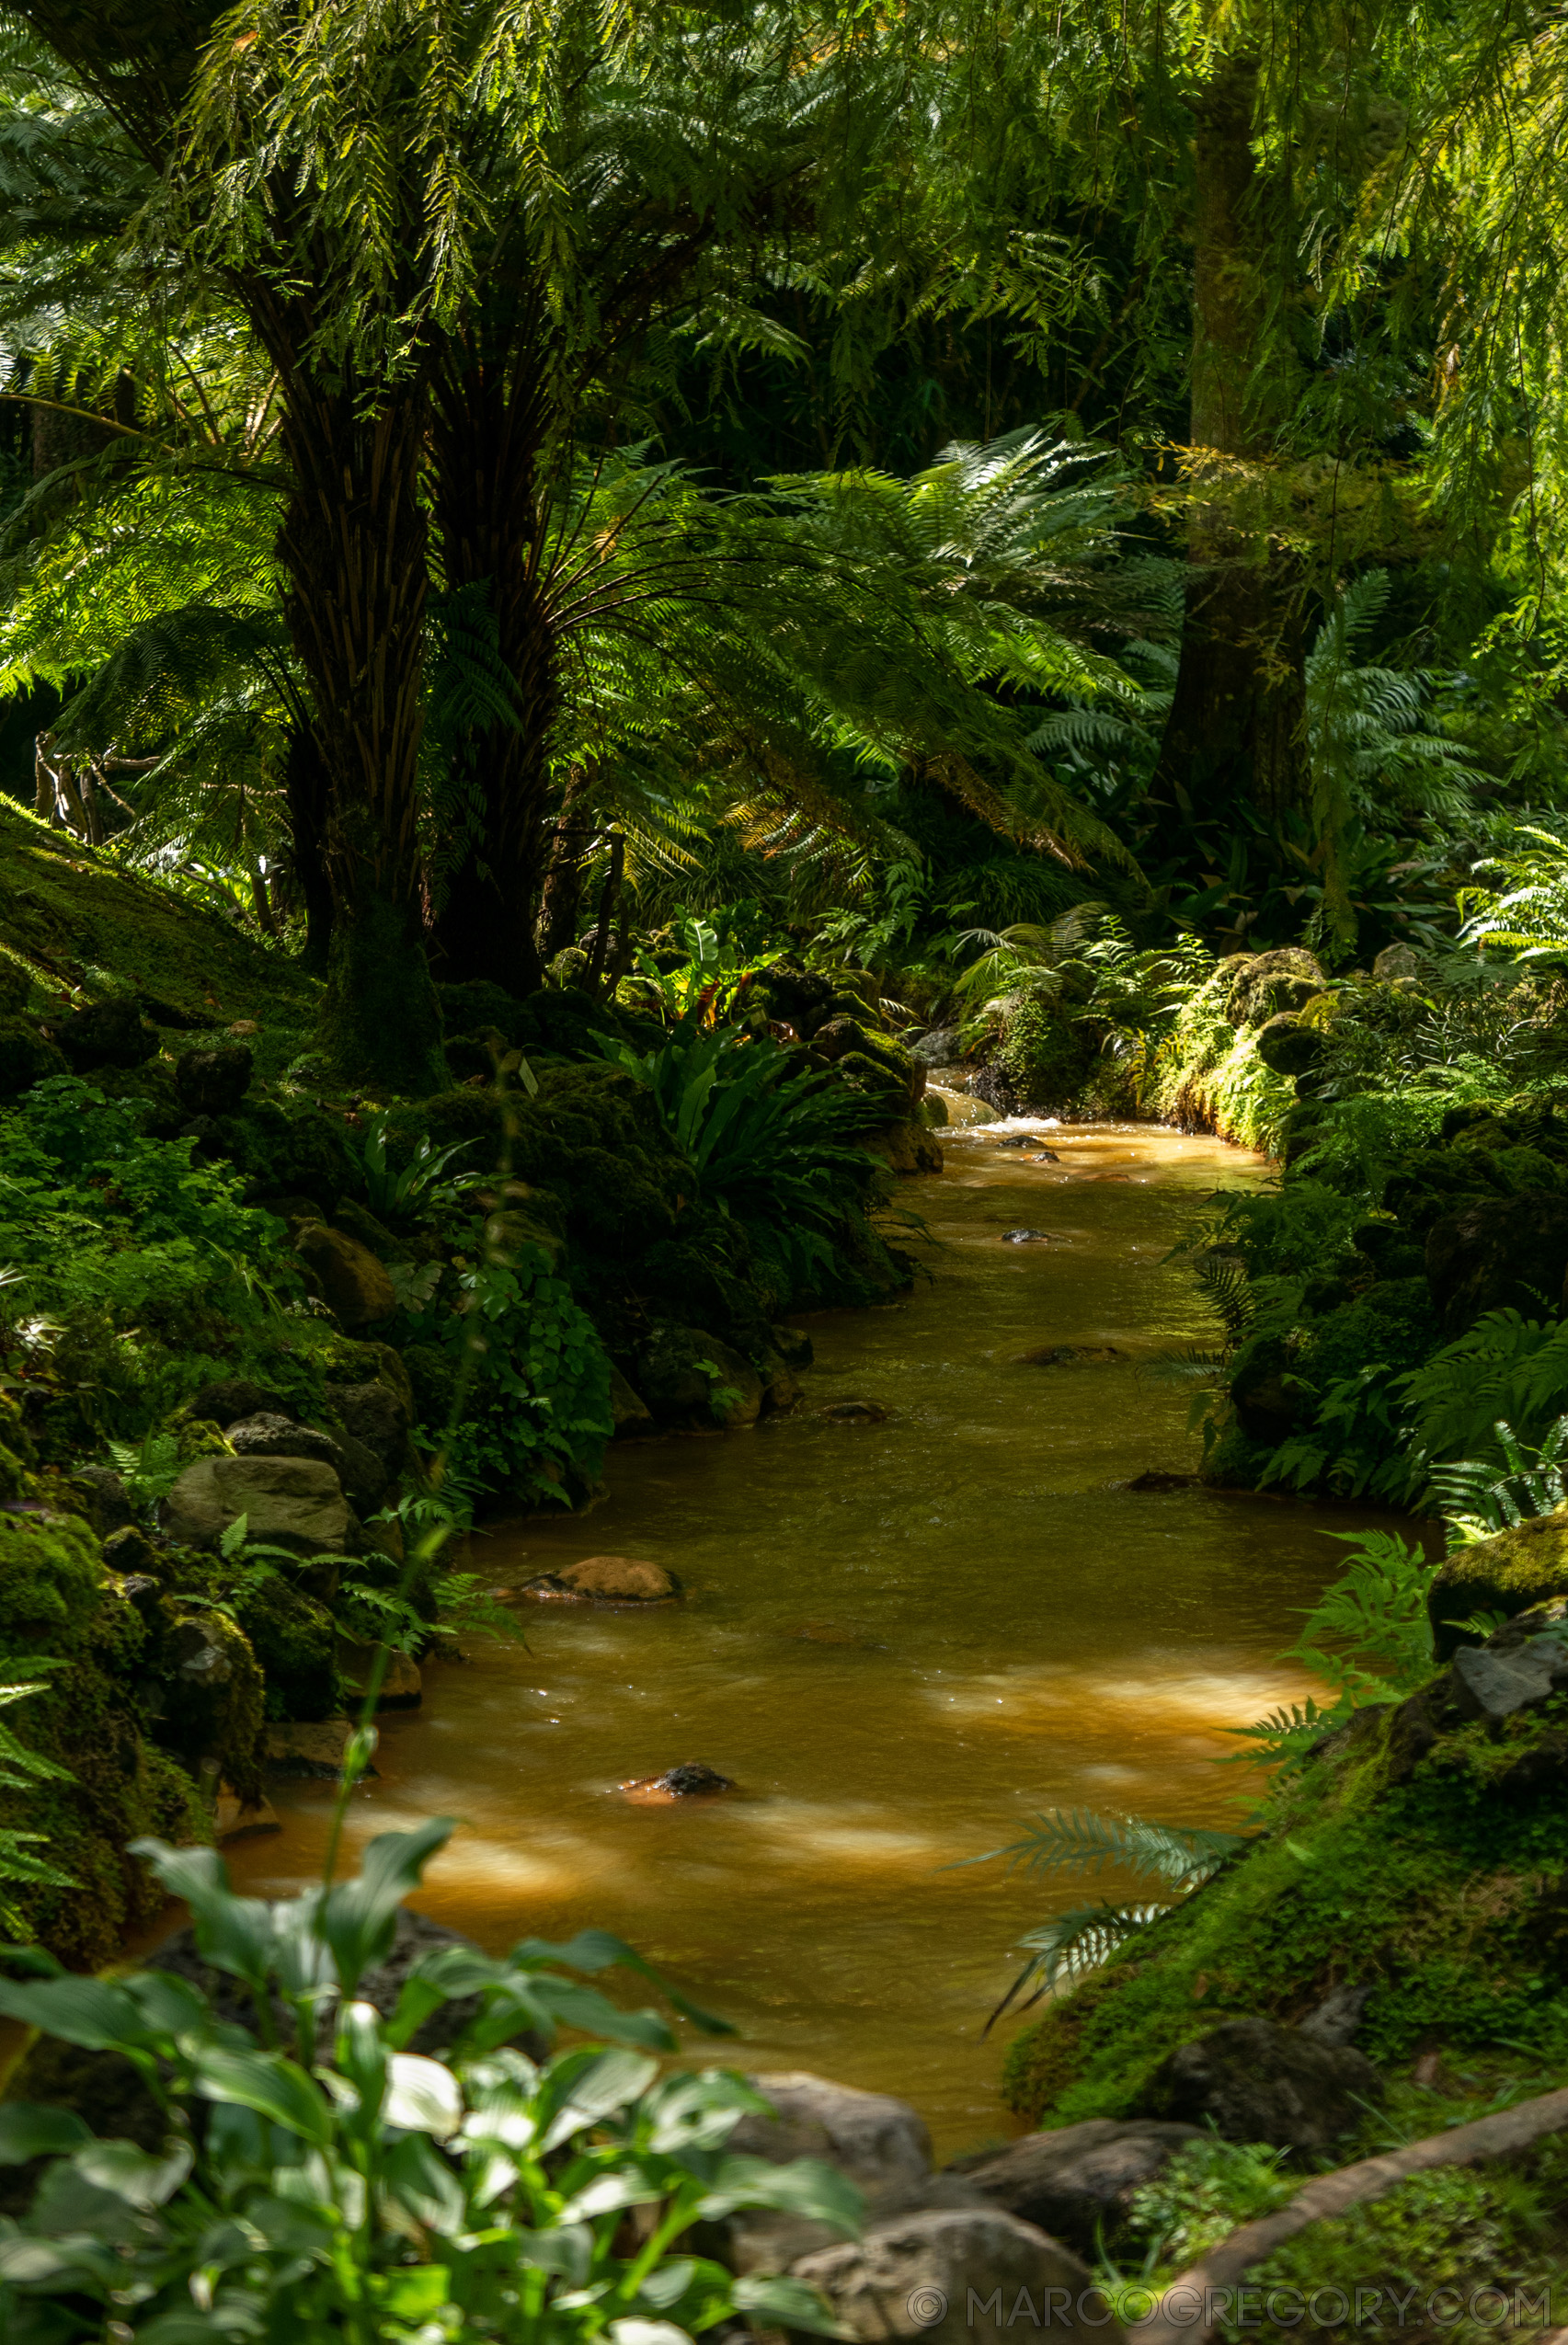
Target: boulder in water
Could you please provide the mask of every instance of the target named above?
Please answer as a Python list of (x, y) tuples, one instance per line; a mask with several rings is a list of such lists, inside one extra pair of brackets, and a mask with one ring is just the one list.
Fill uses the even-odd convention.
[(845, 1399), (820, 1406), (812, 1413), (815, 1416), (831, 1423), (852, 1424), (880, 1424), (888, 1421), (889, 1413), (887, 1408), (874, 1401), (857, 1399)]
[(634, 1779), (620, 1787), (633, 1804), (668, 1804), (681, 1800), (713, 1796), (735, 1789), (733, 1782), (702, 1762), (683, 1762), (657, 1777)]
[(559, 1571), (540, 1574), (526, 1583), (521, 1592), (535, 1601), (626, 1604), (639, 1605), (673, 1601), (681, 1595), (681, 1583), (666, 1566), (643, 1559), (601, 1555), (563, 1566)]
[(1002, 1232), (1000, 1242), (1016, 1244), (1048, 1241), (1048, 1233), (1034, 1228), (1021, 1227)]

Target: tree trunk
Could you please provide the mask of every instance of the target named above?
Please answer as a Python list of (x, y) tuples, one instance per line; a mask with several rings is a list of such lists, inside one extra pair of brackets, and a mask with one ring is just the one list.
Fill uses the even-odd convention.
[(327, 795), (327, 776), (318, 743), (309, 726), (300, 725), (290, 729), (285, 773), (285, 788), (290, 818), (292, 876), (305, 915), (305, 940), (301, 961), (315, 974), (325, 975), (327, 967), (333, 915), (332, 895), (325, 854)]
[(576, 762), (570, 770), (551, 836), (550, 850), (543, 881), (537, 938), (540, 957), (546, 967), (556, 954), (576, 943), (582, 897), (580, 858), (591, 834), (590, 768)]
[(418, 491), (426, 403), (420, 385), (402, 385), (368, 410), (351, 375), (328, 383), (300, 365), (312, 323), (276, 304), (270, 288), (250, 288), (250, 308), (285, 384), (282, 432), (295, 483), (279, 534), (279, 554), (289, 581), (284, 605), (293, 644), (308, 678), (325, 788), (322, 850), (332, 913), (321, 1034), (331, 1057), (347, 1080), (418, 1095), (445, 1083), (440, 1011), (425, 955), (418, 888), (417, 764), (421, 726), (421, 638), (427, 581), (425, 525)]
[[(481, 581), (488, 586), (500, 659), (515, 681), (519, 724), (490, 726), (473, 741), (471, 775), (484, 804), (483, 845), (454, 871), (434, 923), (435, 954), (443, 978), (487, 978), (521, 997), (537, 989), (543, 978), (534, 925), (552, 842), (546, 828), (549, 784), (549, 735), (559, 706), (554, 636), (540, 574), (541, 522), (535, 488), (541, 429), (541, 401), (512, 369), (488, 358), (473, 333), (450, 342), (433, 385), (431, 436), (435, 463), (435, 516), (449, 589)], [(527, 354), (533, 337), (518, 331), (513, 346)]]
[[(1267, 542), (1266, 523), (1249, 527), (1230, 498), (1195, 504), (1189, 524), (1185, 624), (1175, 692), (1153, 784), (1153, 795), (1173, 801), (1183, 822), (1248, 803), (1271, 823), (1306, 804), (1309, 795), (1304, 671), (1307, 628), (1302, 579), (1295, 558)], [(1232, 59), (1220, 67), (1196, 104), (1194, 309), (1190, 435), (1194, 449), (1260, 462), (1270, 454), (1277, 416), (1260, 411), (1251, 389), (1267, 321), (1266, 219), (1250, 142), (1257, 80), (1256, 61)]]

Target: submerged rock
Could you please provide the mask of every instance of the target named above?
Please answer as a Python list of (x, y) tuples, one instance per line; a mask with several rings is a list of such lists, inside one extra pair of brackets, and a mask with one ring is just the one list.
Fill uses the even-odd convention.
[(1034, 1228), (1022, 1227), (1002, 1232), (1000, 1242), (1011, 1244), (1019, 1244), (1048, 1241), (1048, 1233)]
[(1228, 2141), (1269, 2144), (1299, 2151), (1326, 2151), (1361, 2121), (1367, 2104), (1382, 2099), (1381, 2080), (1369, 2060), (1347, 2045), (1334, 2045), (1264, 2018), (1235, 2019), (1174, 2051), (1151, 2077), (1146, 2097), (1151, 2113), (1212, 2127)]
[(665, 1804), (680, 1800), (712, 1796), (735, 1789), (733, 1782), (702, 1762), (681, 1763), (657, 1777), (632, 1779), (620, 1787), (633, 1804)]
[[(315, 1722), (292, 1722), (267, 1726), (263, 1748), (263, 1771), (269, 1778), (337, 1780), (341, 1779), (344, 1752), (353, 1726), (345, 1717)], [(375, 1777), (379, 1771), (372, 1765), (365, 1769), (366, 1776)]]
[(963, 2161), (956, 2170), (1002, 2210), (1093, 2255), (1101, 2228), (1109, 2236), (1128, 2211), (1134, 2191), (1158, 2173), (1178, 2150), (1205, 2136), (1201, 2127), (1182, 2122), (1140, 2118), (1124, 2121), (1089, 2120), (1054, 2131), (1032, 2133), (992, 2155)]
[(678, 1599), (682, 1592), (681, 1581), (663, 1565), (645, 1560), (606, 1555), (589, 1558), (529, 1580), (521, 1591), (535, 1601), (634, 1604), (663, 1603)]
[(1040, 1348), (1021, 1356), (1020, 1364), (1035, 1366), (1061, 1366), (1117, 1361), (1129, 1356), (1115, 1345), (1088, 1345), (1059, 1344)]
[(879, 1424), (888, 1422), (890, 1413), (887, 1408), (873, 1401), (856, 1399), (847, 1399), (821, 1405), (810, 1413), (831, 1424)]
[(635, 1356), (635, 1388), (659, 1424), (673, 1429), (739, 1429), (755, 1423), (762, 1405), (763, 1384), (751, 1364), (729, 1345), (701, 1330), (670, 1324), (658, 1329)]

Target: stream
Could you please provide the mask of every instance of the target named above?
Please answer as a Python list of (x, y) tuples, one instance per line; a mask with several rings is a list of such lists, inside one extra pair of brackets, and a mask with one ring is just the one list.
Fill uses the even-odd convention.
[[(1013, 2019), (982, 2035), (1024, 1928), (1122, 1884), (1007, 1878), (1001, 1865), (944, 1870), (1013, 1837), (1034, 1809), (1129, 1809), (1172, 1822), (1227, 1824), (1242, 1781), (1212, 1763), (1234, 1747), (1222, 1733), (1304, 1691), (1301, 1676), (1272, 1659), (1339, 1561), (1323, 1531), (1348, 1518), (1276, 1498), (1127, 1487), (1139, 1475), (1193, 1470), (1187, 1388), (1150, 1373), (1158, 1355), (1213, 1340), (1190, 1272), (1164, 1259), (1214, 1190), (1261, 1184), (1265, 1162), (1215, 1140), (1145, 1127), (1013, 1121), (945, 1131), (946, 1172), (898, 1193), (929, 1225), (931, 1277), (890, 1307), (805, 1319), (817, 1353), (798, 1411), (733, 1437), (664, 1436), (612, 1451), (609, 1499), (588, 1516), (494, 1527), (475, 1545), (479, 1567), (500, 1586), (598, 1552), (651, 1557), (679, 1573), (687, 1601), (647, 1611), (521, 1604), (529, 1645), (472, 1643), (465, 1663), (428, 1665), (423, 1709), (383, 1718), (378, 1777), (354, 1797), (355, 1838), (442, 1812), (463, 1824), (416, 1902), (497, 1952), (525, 1934), (561, 1939), (591, 1923), (620, 1933), (742, 2034), (714, 2055), (757, 2068), (804, 2068), (912, 2099), (947, 2156), (1008, 2132), (996, 2085)], [(275, 1787), (283, 1833), (232, 1844), (231, 1871), (250, 1893), (289, 1894), (319, 1863), (333, 1787), (306, 1781)], [(662, 1806), (633, 1805), (617, 1787), (692, 1759), (734, 1779), (732, 1793)], [(886, 1422), (837, 1422), (813, 1413), (852, 1398), (880, 1404)], [(1058, 1344), (1111, 1351), (1114, 1356), (1030, 1366), (1021, 1355)], [(1020, 1225), (1048, 1233), (1044, 1243), (1004, 1241)]]

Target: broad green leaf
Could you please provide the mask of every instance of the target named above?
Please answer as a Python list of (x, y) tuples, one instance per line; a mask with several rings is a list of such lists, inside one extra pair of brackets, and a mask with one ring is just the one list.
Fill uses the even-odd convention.
[(453, 1819), (435, 1818), (410, 1833), (387, 1833), (372, 1839), (364, 1851), (359, 1878), (330, 1890), (316, 1917), (316, 1932), (331, 1953), (343, 1993), (352, 1995), (365, 1968), (390, 1950), (397, 1908), (418, 1885), (429, 1859), (448, 1841), (456, 1825)]
[(272, 1910), (261, 1901), (239, 1897), (231, 1891), (226, 1865), (216, 1850), (203, 1847), (177, 1848), (150, 1838), (131, 1843), (132, 1853), (143, 1855), (169, 1894), (185, 1899), (191, 1909), (198, 1949), (207, 1962), (260, 1990), (264, 1987), (274, 1950)]
[(0, 1980), (0, 2016), (14, 2019), (61, 2040), (91, 2050), (125, 2050), (144, 2047), (151, 2038), (135, 2004), (123, 1988), (96, 1978), (63, 1976), (23, 1984)]
[(112, 2192), (137, 2208), (147, 2209), (166, 2203), (184, 2183), (191, 2169), (194, 2156), (188, 2143), (174, 2142), (161, 2157), (144, 2151), (131, 2141), (103, 2139), (77, 2151), (72, 2160), (76, 2169), (97, 2187)]
[(589, 1928), (564, 1944), (536, 1939), (522, 1940), (510, 1950), (509, 1963), (524, 1971), (546, 1962), (590, 1974), (616, 1965), (626, 1969), (658, 1987), (677, 2011), (705, 2033), (725, 2037), (738, 2033), (732, 2024), (706, 2012), (671, 1987), (658, 1972), (624, 1941), (608, 1932)]
[(333, 2135), (332, 2115), (321, 2092), (304, 2071), (278, 2053), (232, 2052), (205, 2048), (194, 2062), (196, 2089), (202, 2099), (252, 2109), (313, 2145), (325, 2146)]
[(784, 2276), (752, 2275), (735, 2281), (731, 2298), (737, 2311), (754, 2316), (758, 2326), (837, 2337), (843, 2333), (823, 2300), (805, 2282)]
[(658, 2073), (656, 2061), (619, 2049), (591, 2056), (568, 2080), (548, 2076), (541, 2097), (548, 2101), (556, 2099), (550, 2087), (565, 2082), (565, 2096), (559, 2099), (540, 2145), (542, 2154), (622, 2109), (646, 2089)]
[(123, 2268), (110, 2245), (83, 2234), (50, 2238), (24, 2236), (0, 2237), (0, 2278), (15, 2285), (38, 2288), (52, 2283), (77, 2282), (89, 2286), (109, 2284), (122, 2273)]
[(18, 2102), (0, 2106), (0, 2167), (23, 2164), (37, 2156), (69, 2153), (93, 2138), (82, 2119), (74, 2111)]
[(420, 2319), (437, 2313), (450, 2300), (451, 2276), (447, 2267), (428, 2264), (377, 2276), (373, 2283), (377, 2302), (388, 2315), (402, 2320)]
[(718, 2159), (711, 2189), (698, 2210), (704, 2218), (713, 2219), (741, 2207), (770, 2208), (824, 2222), (851, 2236), (860, 2230), (864, 2215), (864, 2196), (844, 2174), (821, 2161), (804, 2157), (783, 2166), (754, 2156), (732, 2155)]
[(449, 2139), (462, 2122), (464, 2112), (463, 2092), (455, 2076), (440, 2062), (419, 2055), (395, 2053), (388, 2062), (388, 2085), (381, 2113), (385, 2124), (429, 2134), (438, 2140)]
[(618, 2345), (691, 2345), (690, 2334), (674, 2323), (652, 2320), (638, 2316), (625, 2316), (609, 2323), (609, 2333)]

